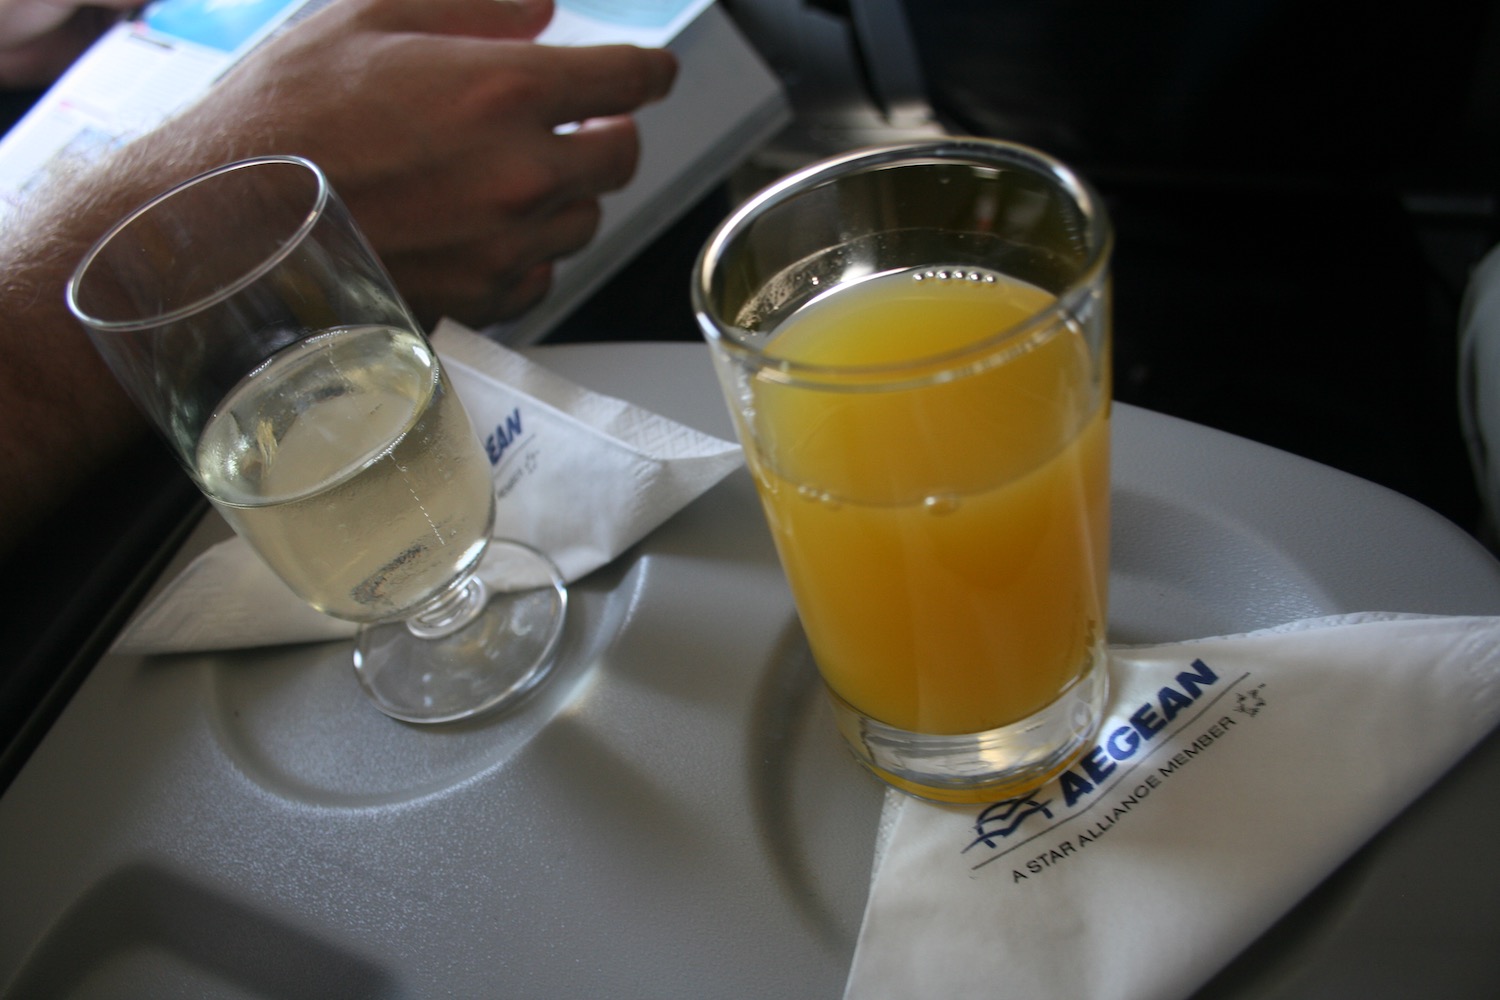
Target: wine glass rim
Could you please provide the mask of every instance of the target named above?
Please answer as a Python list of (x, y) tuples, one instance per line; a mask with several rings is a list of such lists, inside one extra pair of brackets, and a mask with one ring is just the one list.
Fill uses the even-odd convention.
[[(70, 277), (66, 289), (66, 304), (76, 318), (93, 329), (104, 332), (136, 332), (175, 322), (231, 297), (258, 280), (282, 262), (298, 247), (324, 214), (331, 195), (331, 187), (322, 169), (305, 157), (287, 154), (276, 154), (253, 157), (222, 164), (171, 186), (126, 214), (90, 247)], [(155, 315), (117, 320), (94, 317), (80, 302), (79, 291), (86, 274), (106, 246), (123, 231), (147, 213), (186, 190), (227, 173), (274, 164), (304, 167), (315, 180), (315, 192), (309, 208), (298, 225), (274, 251), (235, 280), (190, 303)]]

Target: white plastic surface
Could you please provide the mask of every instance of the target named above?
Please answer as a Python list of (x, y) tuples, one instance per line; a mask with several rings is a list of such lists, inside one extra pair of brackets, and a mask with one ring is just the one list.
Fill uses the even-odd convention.
[[(442, 728), (406, 726), (380, 715), (359, 692), (344, 643), (159, 659), (105, 658), (0, 802), (0, 990), (6, 997), (839, 997), (863, 906), (883, 790), (848, 758), (833, 731), (747, 474), (737, 471), (619, 561), (573, 588), (574, 609), (555, 678), (513, 714)], [(1373, 609), (1441, 613), (1500, 613), (1500, 571), (1487, 553), (1443, 519), (1391, 492), (1273, 450), (1123, 405), (1117, 408), (1112, 639), (1163, 640), (1250, 629), (1309, 615)], [(1499, 818), (1500, 745), (1494, 738), (1201, 995), (1205, 997), (1496, 996), (1500, 879), (1486, 840)], [(724, 437), (731, 433), (705, 349), (697, 344), (538, 348), (533, 356), (563, 374)], [(210, 519), (189, 545), (203, 545), (226, 529)]]

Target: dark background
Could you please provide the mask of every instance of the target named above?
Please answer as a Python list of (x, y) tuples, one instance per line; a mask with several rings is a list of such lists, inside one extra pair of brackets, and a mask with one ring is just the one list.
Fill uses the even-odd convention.
[[(1436, 0), (1418, 10), (1357, 7), (1320, 0), (1157, 0), (1135, 5), (1104, 0), (919, 0), (906, 5), (930, 102), (948, 131), (1026, 141), (1068, 161), (1100, 188), (1115, 223), (1116, 398), (1239, 434), (1322, 462), (1404, 492), (1477, 534), (1481, 513), (1458, 424), (1456, 348), (1459, 303), (1470, 266), (1500, 238), (1500, 37), (1496, 3)], [(699, 245), (731, 203), (721, 190), (701, 204), (566, 322), (552, 340), (697, 339), (686, 299), (686, 274)], [(838, 17), (839, 3), (819, 4)]]

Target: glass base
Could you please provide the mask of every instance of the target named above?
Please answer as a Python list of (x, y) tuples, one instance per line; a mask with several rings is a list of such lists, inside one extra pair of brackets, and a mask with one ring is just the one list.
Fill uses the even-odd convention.
[(1107, 653), (1099, 647), (1085, 672), (1065, 694), (1032, 717), (986, 732), (951, 735), (918, 734), (897, 729), (865, 716), (830, 690), (836, 723), (859, 762), (889, 784), (918, 797), (949, 803), (982, 803), (1002, 800), (1038, 787), (1076, 761), (1095, 738), (1101, 724), (1108, 692)]
[[(540, 684), (554, 663), (566, 615), (567, 589), (559, 570), (546, 556), (521, 543), (493, 540), (486, 554), (486, 577), (529, 581), (513, 590), (492, 590), (477, 579), (470, 580), (454, 604), (468, 609), (441, 628), (432, 620), (370, 624), (360, 629), (354, 659), (357, 678), (381, 712), (399, 720), (416, 723), (439, 723), (464, 719), (514, 704)], [(498, 559), (498, 572), (490, 571)]]

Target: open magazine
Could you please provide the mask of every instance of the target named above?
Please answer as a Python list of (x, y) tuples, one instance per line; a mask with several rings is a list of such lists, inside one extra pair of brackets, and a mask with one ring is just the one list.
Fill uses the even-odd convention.
[[(605, 219), (592, 247), (560, 269), (552, 294), (524, 323), (507, 327), (499, 336), (513, 343), (539, 340), (576, 303), (692, 203), (689, 197), (705, 192), (789, 117), (780, 85), (711, 0), (556, 0), (554, 17), (538, 42), (572, 45), (624, 42), (653, 47), (671, 45), (680, 61), (679, 83), (669, 101), (639, 113), (645, 153), (632, 187), (605, 199)], [(0, 225), (60, 161), (91, 158), (150, 129), (201, 95), (226, 71), (275, 32), (286, 29), (334, 0), (156, 0), (114, 27), (92, 46), (0, 141)]]

